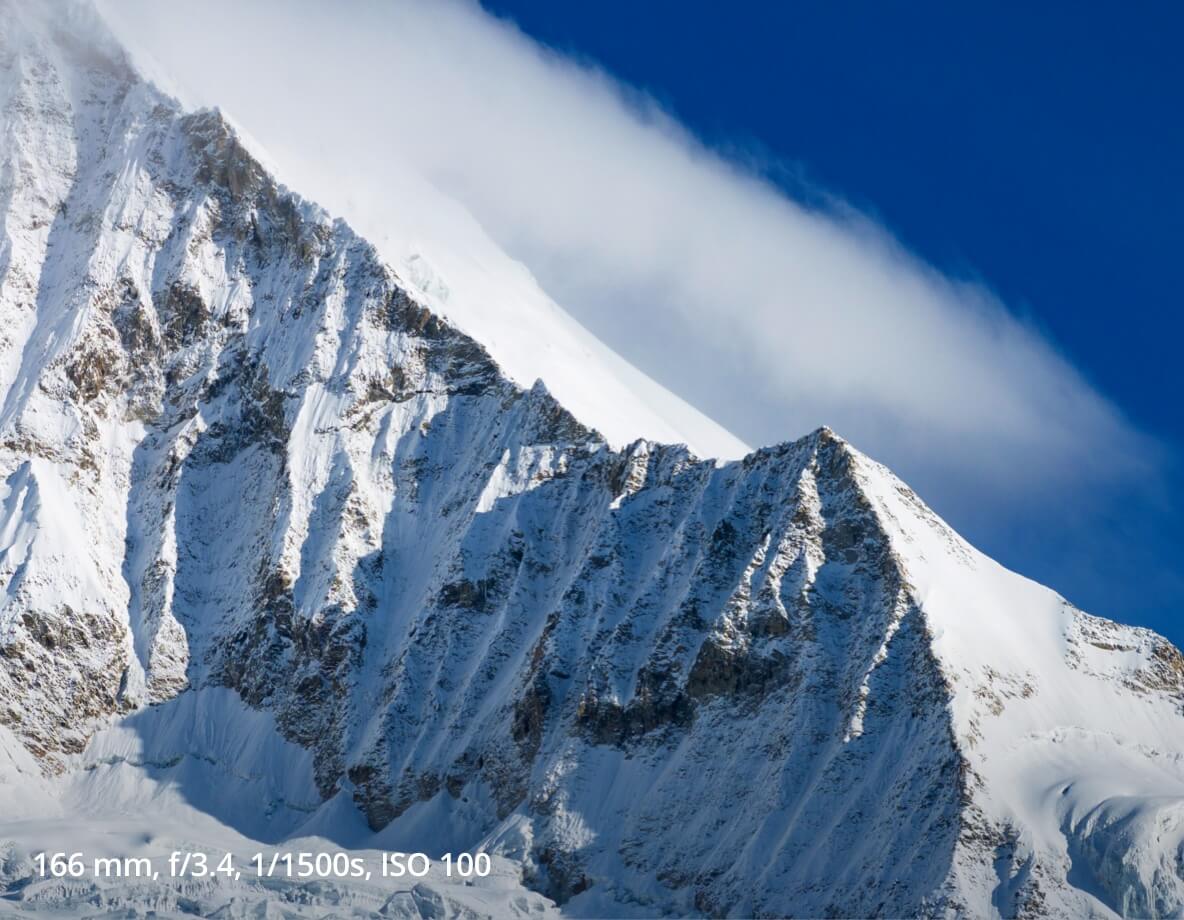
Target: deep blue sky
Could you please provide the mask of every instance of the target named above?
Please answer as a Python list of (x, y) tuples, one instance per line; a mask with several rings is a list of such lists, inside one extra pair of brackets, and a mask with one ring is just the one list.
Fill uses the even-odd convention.
[[(1178, 459), (1184, 442), (1184, 362), (1180, 358), (1184, 296), (1184, 4), (791, 3), (606, 0), (583, 4), (530, 0), (485, 0), (484, 6), (547, 45), (595, 64), (651, 95), (710, 145), (755, 160), (796, 198), (811, 186), (835, 193), (874, 216), (924, 259), (953, 275), (979, 278), (1030, 320), (1141, 428), (1165, 441)], [(1113, 524), (1145, 543), (1160, 583), (1178, 584), (1184, 563), (1170, 547), (1184, 547), (1179, 520), (1159, 526), (1122, 520), (1119, 512)], [(1103, 612), (1148, 624), (1184, 642), (1184, 598), (1171, 590)], [(1138, 572), (1100, 572), (1092, 561), (1094, 583), (1121, 578), (1138, 595)], [(1084, 577), (1080, 593), (1070, 584), (1055, 584), (1073, 599), (1091, 600)], [(1013, 566), (1005, 545), (983, 546)], [(1072, 538), (1048, 554), (1075, 553)], [(1040, 578), (1041, 562), (1023, 569)]]
[(1015, 309), (1029, 315), (1136, 423), (1179, 441), (1184, 439), (1184, 364), (1179, 358), (1184, 302), (1184, 4), (1019, 4), (695, 2), (607, 0), (582, 5), (536, 0), (489, 0), (484, 5), (547, 44), (600, 64), (612, 74), (649, 92), (710, 144), (762, 152), (787, 169), (779, 178), (792, 189), (795, 172), (874, 214), (913, 250), (949, 273), (981, 277)]

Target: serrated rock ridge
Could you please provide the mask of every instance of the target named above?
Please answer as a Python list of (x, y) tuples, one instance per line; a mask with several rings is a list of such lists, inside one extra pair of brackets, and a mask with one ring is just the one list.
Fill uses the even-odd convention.
[[(50, 774), (117, 779), (146, 768), (184, 779), (187, 761), (206, 761), (270, 798), (260, 815), (207, 803), (219, 819), (263, 839), (339, 831), (330, 816), (354, 810), (382, 840), (409, 840), (433, 822), (517, 861), (525, 883), (579, 914), (631, 903), (652, 911), (751, 916), (1172, 914), (1184, 905), (1172, 825), (1184, 802), (1184, 673), (1179, 652), (1153, 634), (1090, 617), (976, 553), (899, 480), (827, 428), (724, 465), (645, 439), (616, 452), (537, 384), (526, 390), (507, 380), (487, 351), (422, 304), (365, 240), (274, 181), (216, 110), (189, 113), (137, 77), (117, 47), (85, 44), (11, 3), (0, 4), (0, 85), (5, 123), (0, 165), (0, 725)], [(263, 742), (241, 743), (235, 725), (210, 726), (229, 712)]]

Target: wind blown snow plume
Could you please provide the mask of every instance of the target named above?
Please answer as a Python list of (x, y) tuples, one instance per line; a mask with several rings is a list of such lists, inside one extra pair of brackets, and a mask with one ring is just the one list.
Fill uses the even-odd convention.
[(802, 206), (746, 167), (708, 150), (652, 101), (593, 67), (542, 47), (471, 2), (402, 0), (325, 5), (302, 0), (163, 4), (140, 0), (99, 0), (126, 40), (161, 63), (166, 86), (195, 105), (217, 105), (249, 133), (281, 179), (350, 221), (434, 310), (483, 343), (510, 378), (527, 388), (539, 377), (566, 407), (618, 447), (638, 437), (689, 444), (700, 456), (737, 457), (828, 423), (906, 477), (934, 507), (989, 553), (1084, 604), (1124, 619), (1171, 630), (1184, 588), (1176, 563), (1184, 538), (1170, 499), (1182, 482), (1171, 450), (1138, 430), (1035, 330), (1008, 310), (984, 285), (945, 277), (899, 246), (885, 229), (822, 192), (825, 209)]
[[(721, 464), (646, 439), (617, 450), (542, 386), (519, 387), (479, 343), (432, 311), (446, 281), (409, 259), (410, 281), (344, 222), (279, 184), (217, 111), (189, 111), (145, 81), (82, 5), (47, 8), (0, 0), (0, 759), (0, 912), (52, 915), (467, 917), (624, 916), (1177, 916), (1184, 907), (1184, 655), (1158, 635), (1085, 615), (1051, 591), (1002, 568), (961, 539), (900, 480), (828, 429)], [(47, 877), (36, 857), (65, 849), (166, 862), (172, 850), (247, 856), (270, 849), (375, 851), (488, 852), (488, 878), (288, 877)], [(505, 323), (496, 286), (488, 302)]]
[[(186, 93), (227, 108), (276, 156), (283, 173), (380, 243), (406, 220), (405, 184), (388, 178), (405, 165), (463, 204), (498, 242), (527, 263), (554, 297), (612, 346), (751, 443), (769, 443), (827, 422), (896, 464), (966, 469), (1004, 489), (1064, 477), (1088, 480), (1132, 470), (1131, 427), (1046, 341), (978, 285), (945, 278), (906, 252), (880, 227), (849, 209), (813, 210), (791, 201), (764, 179), (709, 151), (652, 103), (595, 69), (541, 47), (470, 2), (358, 2), (347, 8), (306, 3), (213, 1), (199, 6), (126, 0), (107, 7), (138, 43), (164, 57)], [(420, 224), (418, 243), (434, 231)]]

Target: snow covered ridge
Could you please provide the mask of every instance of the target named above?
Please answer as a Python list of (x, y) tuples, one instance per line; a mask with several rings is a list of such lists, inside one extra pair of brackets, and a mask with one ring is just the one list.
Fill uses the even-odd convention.
[[(647, 440), (616, 451), (537, 386), (525, 391), (506, 378), (482, 347), (431, 312), (351, 229), (277, 185), (216, 112), (187, 113), (141, 79), (80, 7), (43, 18), (40, 7), (0, 1), (0, 890), (0, 911), (205, 913), (319, 915), (592, 915), (1177, 916), (1184, 912), (1184, 658), (1160, 636), (1087, 616), (970, 548), (893, 476), (826, 429), (723, 466)], [(322, 846), (495, 853), (497, 878), (477, 889), (433, 877), (410, 891), (351, 885), (190, 886), (44, 882), (33, 873), (35, 849), (81, 839), (103, 856), (189, 846), (241, 851), (314, 839)]]

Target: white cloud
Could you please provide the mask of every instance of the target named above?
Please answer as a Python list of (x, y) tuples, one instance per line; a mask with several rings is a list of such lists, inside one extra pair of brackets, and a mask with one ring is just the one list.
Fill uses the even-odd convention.
[(496, 242), (527, 264), (555, 299), (647, 372), (754, 444), (785, 440), (826, 422), (876, 457), (952, 492), (974, 482), (1000, 492), (1128, 475), (1140, 468), (1152, 448), (1053, 348), (980, 286), (946, 278), (904, 250), (871, 221), (847, 210), (825, 213), (796, 204), (768, 182), (705, 148), (656, 106), (598, 71), (541, 47), (471, 3), (410, 1), (322, 4), (299, 0), (208, 0), (200, 4), (166, 4), (148, 0), (107, 0), (106, 9), (167, 68), (194, 102), (221, 105), (269, 149), (301, 190), (343, 213), (364, 231), (406, 222), (406, 182), (392, 180), (405, 163), (466, 206)]

